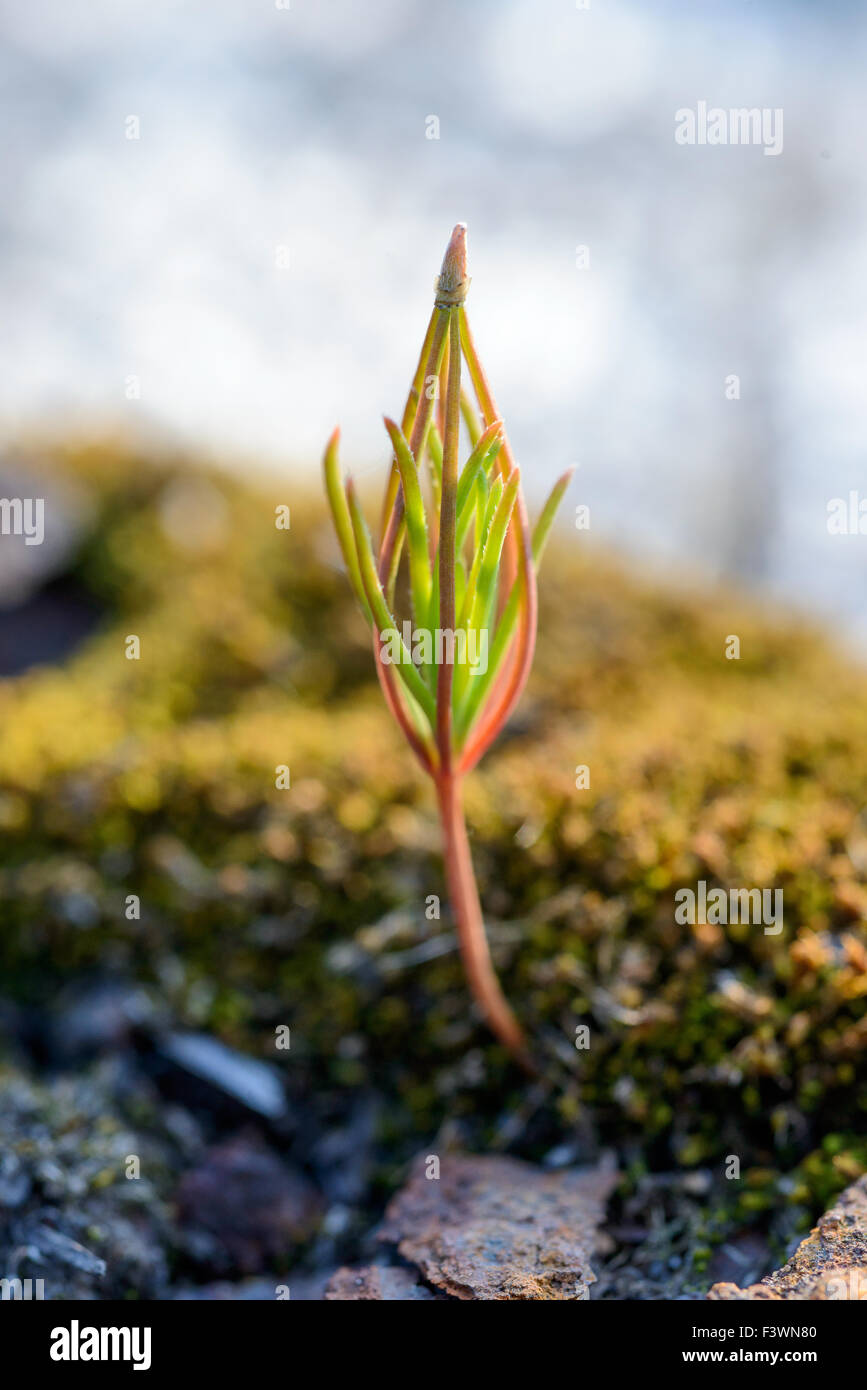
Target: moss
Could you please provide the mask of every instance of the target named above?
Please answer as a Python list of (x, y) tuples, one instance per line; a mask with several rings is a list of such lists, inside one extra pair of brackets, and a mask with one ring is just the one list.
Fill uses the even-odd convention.
[[(428, 898), (444, 893), (432, 799), (383, 710), (364, 637), (319, 502), (280, 483), (250, 485), (170, 459), (152, 463), (115, 444), (57, 451), (52, 466), (72, 474), (91, 495), (93, 520), (74, 575), (105, 607), (99, 632), (65, 665), (32, 670), (0, 687), (0, 821), (4, 834), (2, 968), (8, 989), (29, 1000), (47, 998), (71, 971), (131, 972), (166, 997), (180, 1019), (268, 1056), (278, 1023), (292, 1027), (290, 1081), (299, 1094), (329, 1097), (373, 1085), (385, 1096), (384, 1131), (406, 1153), (448, 1117), (461, 1116), (484, 1142), (526, 1097), (523, 1084), (472, 1015), (447, 920), (426, 915)], [(774, 1173), (796, 1167), (798, 1191), (812, 1202), (843, 1187), (865, 1109), (867, 830), (862, 812), (867, 676), (801, 625), (765, 615), (727, 593), (676, 594), (641, 584), (603, 555), (564, 536), (546, 554), (537, 670), (511, 729), (468, 786), (468, 813), (495, 956), (509, 997), (550, 1060), (550, 1093), (527, 1143), (542, 1146), (589, 1122), (603, 1141), (639, 1136), (657, 1162), (721, 1165), (727, 1153)], [(701, 879), (720, 887), (782, 887), (785, 930), (774, 937), (753, 926), (675, 923), (674, 892)], [(273, 509), (289, 497), (292, 531), (276, 530)], [(740, 635), (742, 660), (724, 660), (727, 634)], [(124, 638), (141, 637), (141, 660), (125, 660)], [(766, 1202), (766, 1188), (745, 1186), (744, 1206)], [(291, 791), (274, 786), (277, 765), (291, 766)], [(575, 790), (576, 765), (590, 765), (591, 788)], [(820, 1147), (829, 1129), (843, 1137), (837, 1155)], [(141, 897), (141, 919), (126, 918), (126, 895)], [(590, 1048), (574, 1047), (580, 1023), (590, 1025)]]

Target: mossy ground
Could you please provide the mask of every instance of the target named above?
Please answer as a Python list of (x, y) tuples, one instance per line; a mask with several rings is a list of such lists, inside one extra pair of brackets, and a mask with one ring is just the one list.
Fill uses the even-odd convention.
[[(92, 500), (91, 524), (71, 576), (104, 606), (101, 627), (63, 666), (38, 668), (0, 684), (0, 805), (3, 992), (31, 1003), (46, 1002), (74, 973), (114, 972), (148, 982), (181, 1020), (283, 1065), (293, 1093), (327, 1117), (364, 1090), (379, 1096), (383, 1151), (398, 1166), (446, 1121), (458, 1121), (480, 1147), (512, 1130), (530, 1157), (557, 1143), (619, 1145), (633, 1179), (644, 1169), (705, 1167), (722, 1174), (727, 1154), (740, 1157), (743, 1179), (730, 1187), (740, 1219), (792, 1204), (809, 1217), (866, 1166), (864, 1049), (867, 1042), (867, 824), (864, 813), (867, 675), (795, 620), (771, 619), (731, 594), (677, 593), (638, 582), (577, 533), (553, 538), (542, 569), (540, 638), (534, 676), (511, 728), (468, 784), (467, 803), (481, 892), (505, 992), (552, 1068), (547, 1090), (529, 1090), (470, 1008), (448, 920), (426, 917), (426, 899), (444, 892), (432, 795), (381, 704), (363, 624), (340, 571), (324, 508), (313, 494), (276, 477), (250, 485), (173, 458), (154, 462), (119, 443), (53, 451), (50, 466), (75, 478)], [(677, 925), (673, 893), (703, 878), (712, 886), (783, 888), (784, 932), (771, 937), (758, 926)], [(275, 1052), (277, 1026), (291, 1027), (291, 1051)], [(291, 505), (291, 530), (275, 528), (275, 507)], [(590, 1049), (574, 1049), (575, 1027), (590, 1024)], [(741, 660), (725, 660), (727, 635), (740, 636)], [(590, 789), (575, 789), (576, 765), (590, 766)], [(141, 638), (140, 660), (125, 659), (127, 635)], [(274, 785), (279, 764), (291, 767), (291, 789)], [(141, 898), (140, 920), (124, 915), (129, 894)]]

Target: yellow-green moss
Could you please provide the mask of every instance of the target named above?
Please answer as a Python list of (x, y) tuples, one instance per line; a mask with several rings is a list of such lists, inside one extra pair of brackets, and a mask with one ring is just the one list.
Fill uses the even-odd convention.
[[(429, 948), (449, 923), (425, 917), (426, 898), (444, 893), (432, 796), (382, 709), (364, 630), (338, 565), (323, 506), (278, 478), (255, 487), (171, 461), (154, 464), (108, 445), (58, 452), (53, 465), (75, 475), (93, 498), (93, 523), (75, 574), (106, 608), (100, 631), (63, 667), (33, 670), (0, 686), (0, 890), (4, 919), (0, 957), (7, 988), (32, 999), (78, 970), (129, 970), (164, 993), (182, 1019), (269, 1056), (277, 1023), (292, 1027), (291, 1076), (299, 1090), (376, 1086), (389, 1099), (385, 1123), (407, 1147), (450, 1115), (493, 1126), (523, 1096), (524, 1085), (473, 1017), (455, 951)], [(728, 1153), (777, 1172), (816, 1149), (824, 1158), (797, 1178), (813, 1194), (849, 1179), (820, 1147), (826, 1132), (858, 1134), (867, 1105), (862, 1057), (867, 1039), (867, 824), (863, 815), (867, 676), (810, 632), (721, 593), (676, 594), (642, 585), (576, 535), (553, 540), (543, 566), (540, 636), (535, 674), (510, 732), (470, 782), (467, 799), (481, 890), (506, 991), (530, 1032), (556, 1061), (545, 1137), (590, 1120), (602, 1137), (639, 1136), (666, 1161), (720, 1166)], [(785, 931), (675, 924), (673, 893), (703, 878), (713, 885), (783, 888)], [(291, 532), (275, 529), (274, 507), (291, 503)], [(124, 636), (141, 637), (141, 661), (125, 660)], [(744, 1204), (766, 1201), (765, 1188), (742, 1183)], [(590, 1024), (590, 1050), (574, 1049), (575, 1027)], [(741, 661), (724, 659), (729, 633), (741, 637)], [(141, 896), (141, 921), (126, 920), (124, 899)], [(576, 765), (590, 765), (591, 789), (575, 790)], [(275, 768), (290, 765), (291, 791), (276, 790)]]

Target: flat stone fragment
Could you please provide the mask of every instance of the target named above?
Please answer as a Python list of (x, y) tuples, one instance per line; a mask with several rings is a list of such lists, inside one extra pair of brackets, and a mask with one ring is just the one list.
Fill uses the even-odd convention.
[(783, 1300), (835, 1301), (840, 1300), (867, 1300), (867, 1174), (844, 1191), (838, 1201), (821, 1219), (785, 1266), (764, 1278), (761, 1282), (743, 1289), (732, 1283), (715, 1284), (706, 1296), (710, 1299), (727, 1301)]
[(426, 1282), (459, 1299), (529, 1301), (584, 1300), (595, 1277), (590, 1265), (605, 1204), (618, 1178), (613, 1165), (590, 1170), (545, 1170), (512, 1158), (447, 1154), (442, 1157), (439, 1178), (427, 1178), (428, 1160), (418, 1160), (405, 1187), (391, 1200), (379, 1238), (397, 1245), (401, 1257), (419, 1267)]
[(416, 1273), (400, 1266), (374, 1265), (354, 1268), (344, 1267), (336, 1271), (326, 1287), (323, 1297), (328, 1301), (435, 1301), (442, 1298), (420, 1283)]

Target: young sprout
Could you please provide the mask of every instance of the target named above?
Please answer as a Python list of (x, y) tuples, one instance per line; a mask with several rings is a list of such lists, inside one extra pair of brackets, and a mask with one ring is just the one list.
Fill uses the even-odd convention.
[[(387, 704), (419, 762), (433, 780), (443, 832), (446, 873), (468, 984), (490, 1028), (517, 1060), (532, 1069), (521, 1028), (503, 994), (492, 965), (473, 868), (462, 803), (462, 781), (499, 734), (520, 697), (532, 664), (537, 624), (536, 574), (549, 531), (572, 471), (560, 477), (531, 533), (517, 467), (470, 329), (464, 305), (468, 288), (465, 224), (456, 225), (435, 284), (435, 303), (401, 422), (384, 420), (394, 454), (382, 512), (380, 542), (375, 548), (351, 480), (344, 485), (338, 460), (339, 429), (334, 431), (324, 457), (325, 484), (337, 534), (351, 583), (372, 632), (376, 669)], [(406, 552), (412, 621), (398, 622), (395, 606), (396, 582)], [(462, 419), (472, 447), (465, 464), (459, 468), (460, 427)], [(481, 419), (461, 381), (465, 363)]]

